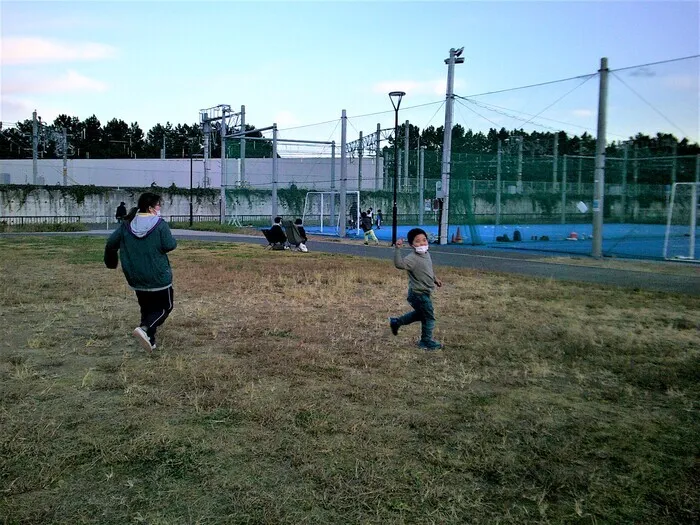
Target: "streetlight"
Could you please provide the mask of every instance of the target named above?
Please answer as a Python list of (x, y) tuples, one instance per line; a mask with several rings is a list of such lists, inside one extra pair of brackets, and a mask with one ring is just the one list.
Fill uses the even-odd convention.
[(401, 101), (403, 97), (406, 93), (402, 91), (391, 91), (389, 96), (395, 111), (395, 122), (394, 145), (394, 169), (393, 190), (392, 227), (392, 246), (396, 246), (397, 236), (397, 191), (398, 169), (398, 113)]

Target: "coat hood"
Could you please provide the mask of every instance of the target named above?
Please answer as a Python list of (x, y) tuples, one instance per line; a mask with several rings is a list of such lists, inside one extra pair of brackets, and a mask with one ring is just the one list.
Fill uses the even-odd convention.
[(150, 214), (144, 214), (138, 213), (130, 223), (129, 225), (129, 229), (133, 235), (139, 238), (143, 238), (151, 233), (162, 219), (158, 216)]

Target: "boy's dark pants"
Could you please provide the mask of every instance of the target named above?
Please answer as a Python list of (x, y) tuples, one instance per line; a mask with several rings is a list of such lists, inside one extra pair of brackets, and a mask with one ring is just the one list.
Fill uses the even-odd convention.
[(166, 320), (173, 308), (174, 295), (172, 285), (168, 288), (163, 290), (153, 291), (135, 291), (140, 306), (141, 314), (140, 326), (147, 328), (147, 333), (152, 343), (155, 341), (155, 335), (157, 327), (161, 325)]
[(407, 300), (414, 310), (409, 312), (398, 318), (398, 322), (399, 326), (407, 325), (419, 321), (421, 322), (421, 341), (426, 342), (432, 342), (433, 338), (433, 331), (435, 324), (435, 317), (431, 298), (429, 294), (425, 293), (419, 293), (409, 290)]

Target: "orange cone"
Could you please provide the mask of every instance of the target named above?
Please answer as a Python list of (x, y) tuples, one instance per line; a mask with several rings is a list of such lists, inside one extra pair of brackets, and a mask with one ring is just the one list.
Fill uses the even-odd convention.
[(463, 243), (463, 239), (461, 233), (460, 227), (458, 227), (457, 230), (454, 242), (459, 244)]

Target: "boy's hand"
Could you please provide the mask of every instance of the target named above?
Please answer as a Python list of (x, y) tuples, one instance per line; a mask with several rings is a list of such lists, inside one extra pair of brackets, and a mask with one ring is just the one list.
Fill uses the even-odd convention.
[(396, 247), (400, 247), (399, 248), (403, 245), (403, 239), (399, 238), (396, 242)]
[(435, 281), (435, 283), (438, 288), (442, 287), (442, 281), (438, 278), (436, 276)]

